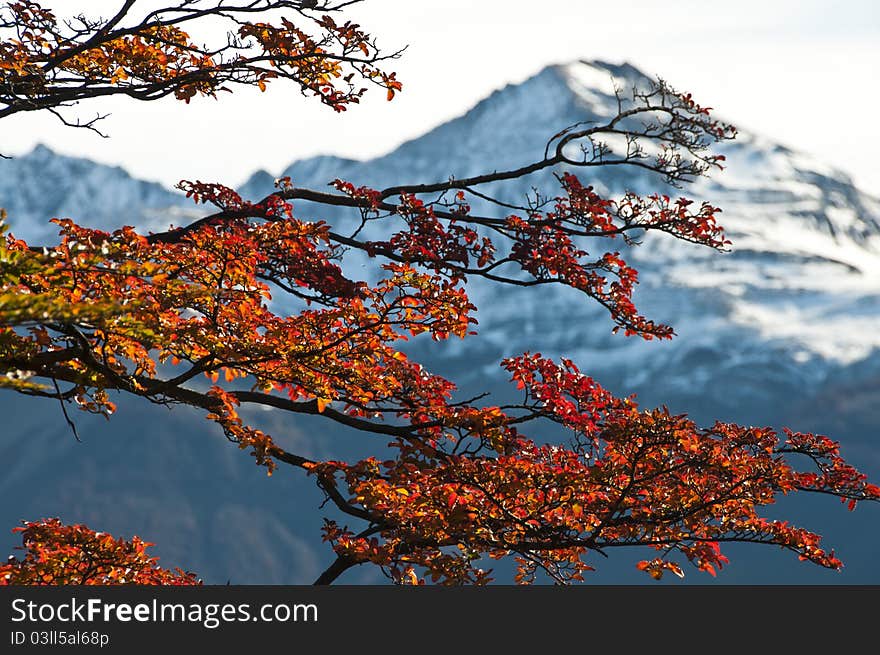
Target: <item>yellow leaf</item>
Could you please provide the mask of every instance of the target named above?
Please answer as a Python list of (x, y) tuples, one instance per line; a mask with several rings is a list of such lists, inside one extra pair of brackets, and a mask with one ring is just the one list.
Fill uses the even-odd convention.
[(316, 400), (317, 406), (319, 413), (323, 413), (326, 406), (330, 404), (331, 400), (326, 398), (317, 398)]

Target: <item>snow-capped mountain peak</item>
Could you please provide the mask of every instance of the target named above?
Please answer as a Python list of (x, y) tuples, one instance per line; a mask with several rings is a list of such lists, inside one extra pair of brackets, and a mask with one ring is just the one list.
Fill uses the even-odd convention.
[(58, 227), (48, 223), (49, 219), (69, 217), (84, 225), (96, 227), (120, 227), (124, 225), (138, 225), (144, 228), (166, 225), (171, 219), (171, 210), (183, 206), (182, 194), (171, 191), (156, 183), (136, 179), (120, 167), (101, 165), (86, 159), (61, 155), (40, 143), (26, 154), (6, 160), (0, 160), (0, 205), (7, 210), (13, 232), (19, 237), (43, 243), (54, 241)]
[[(725, 169), (682, 190), (670, 190), (722, 207), (721, 221), (733, 241), (732, 252), (721, 254), (660, 236), (647, 235), (642, 246), (624, 253), (642, 270), (643, 287), (651, 288), (638, 296), (650, 315), (673, 324), (681, 336), (674, 346), (659, 348), (673, 357), (713, 340), (713, 348), (753, 349), (750, 359), (771, 344), (796, 362), (848, 363), (864, 358), (880, 346), (880, 331), (875, 329), (880, 309), (880, 201), (859, 191), (844, 173), (743, 128), (736, 139), (719, 147), (727, 159)], [(617, 110), (616, 91), (624, 98), (634, 87), (645, 88), (651, 79), (633, 66), (596, 61), (583, 61), (551, 66), (521, 84), (504, 86), (461, 116), (373, 161), (308, 160), (294, 164), (297, 184), (320, 187), (336, 176), (380, 188), (402, 182), (426, 182), (515, 167), (540, 159), (548, 138), (564, 127), (583, 121), (608, 120)], [(609, 362), (609, 349), (621, 357), (641, 357), (642, 345), (607, 338), (607, 326), (590, 307), (564, 289), (544, 290), (534, 303), (521, 290), (493, 289), (483, 296), (492, 300), (491, 309), (481, 316), (482, 341), (525, 348), (535, 332), (542, 334), (550, 352), (582, 351), (587, 358)], [(612, 196), (630, 190), (645, 192), (668, 189), (658, 177), (641, 170), (612, 167), (579, 171), (586, 182)], [(556, 182), (547, 174), (532, 176), (518, 185), (494, 185), (487, 190), (505, 201), (520, 202), (533, 185), (552, 193)], [(270, 192), (256, 184), (247, 185), (250, 192)], [(481, 285), (475, 281), (472, 292), (483, 298)], [(547, 317), (570, 316), (564, 324)], [(338, 165), (339, 174), (327, 169), (326, 164)], [(590, 324), (586, 332), (571, 325)], [(608, 368), (618, 367), (613, 357)]]
[[(869, 327), (876, 317), (880, 287), (880, 201), (859, 191), (843, 173), (748, 130), (741, 130), (737, 140), (722, 145), (726, 168), (680, 192), (722, 207), (722, 221), (733, 241), (732, 252), (725, 255), (649, 234), (643, 246), (624, 252), (642, 271), (643, 286), (651, 290), (637, 296), (651, 316), (675, 325), (684, 349), (717, 320), (721, 332), (739, 334), (734, 340), (760, 348), (770, 342), (807, 361), (850, 362), (867, 356), (880, 345), (880, 331)], [(335, 177), (378, 187), (407, 182), (427, 182), (515, 167), (541, 158), (548, 139), (562, 128), (581, 121), (607, 120), (617, 110), (616, 92), (623, 96), (650, 83), (650, 78), (633, 66), (593, 60), (549, 66), (523, 83), (504, 86), (464, 114), (372, 161), (357, 161), (326, 156), (296, 162), (276, 176), (290, 175), (298, 185), (322, 188)], [(133, 179), (123, 170), (57, 154), (40, 145), (27, 155), (0, 163), (0, 203), (9, 210), (15, 232), (29, 238), (46, 238), (46, 220), (53, 216), (71, 216), (87, 224), (113, 226), (135, 223), (144, 228), (182, 222), (182, 213), (195, 211), (179, 195), (158, 185)], [(510, 332), (514, 314), (544, 335), (546, 351), (610, 349), (619, 354), (641, 352), (631, 341), (607, 338), (608, 325), (589, 304), (562, 289), (542, 292), (540, 301), (516, 289), (484, 290), (476, 280), (471, 287), (475, 298), (492, 298), (492, 308), (481, 316), (481, 338), (473, 347), (494, 343), (519, 347), (532, 337)], [(662, 180), (644, 171), (611, 167), (579, 171), (586, 182), (612, 196), (628, 190), (665, 190)], [(558, 187), (550, 174), (534, 175), (518, 184), (497, 185), (487, 190), (504, 200), (519, 202), (535, 185), (550, 194)], [(273, 173), (260, 171), (241, 188), (244, 195), (255, 199), (272, 191)], [(545, 324), (547, 303), (573, 320), (591, 325), (586, 332)], [(652, 308), (656, 295), (666, 299)]]

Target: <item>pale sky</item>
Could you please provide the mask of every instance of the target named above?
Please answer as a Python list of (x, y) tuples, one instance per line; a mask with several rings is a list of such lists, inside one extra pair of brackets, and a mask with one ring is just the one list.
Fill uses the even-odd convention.
[[(119, 101), (82, 104), (81, 115), (88, 118), (96, 111), (113, 113), (103, 124), (111, 139), (57, 125), (51, 116), (19, 115), (0, 122), (0, 153), (23, 153), (39, 141), (61, 152), (123, 166), (134, 175), (170, 185), (182, 178), (237, 184), (261, 167), (276, 175), (293, 160), (317, 154), (334, 154), (361, 159), (377, 156), (449, 119), (458, 116), (499, 86), (524, 80), (547, 65), (585, 58), (632, 63), (647, 73), (661, 76), (738, 126), (812, 154), (849, 173), (862, 188), (880, 197), (880, 132), (876, 125), (880, 96), (880, 6), (875, 0), (618, 0), (602, 2), (587, 0), (444, 0), (366, 0), (350, 13), (388, 49), (409, 45), (402, 59), (389, 65), (404, 83), (404, 92), (389, 104), (379, 91), (341, 116), (274, 83), (265, 94), (243, 89), (218, 101), (200, 98), (187, 106), (172, 100), (147, 103)], [(120, 0), (58, 1), (45, 3), (57, 8), (74, 7), (108, 15)]]

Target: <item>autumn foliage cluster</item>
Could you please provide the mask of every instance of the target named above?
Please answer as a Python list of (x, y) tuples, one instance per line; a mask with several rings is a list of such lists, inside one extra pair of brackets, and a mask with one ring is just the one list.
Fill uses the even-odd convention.
[[(160, 233), (142, 234), (132, 227), (106, 231), (82, 227), (68, 217), (53, 218), (61, 233), (58, 245), (28, 244), (8, 233), (0, 246), (0, 385), (109, 417), (116, 411), (109, 392), (134, 394), (161, 404), (195, 406), (270, 474), (281, 468), (313, 477), (334, 510), (325, 520), (324, 537), (336, 557), (317, 581), (331, 583), (352, 566), (375, 564), (396, 582), (486, 583), (491, 559), (515, 558), (518, 582), (583, 580), (599, 556), (616, 547), (648, 546), (657, 554), (635, 565), (657, 579), (667, 572), (682, 576), (685, 563), (713, 575), (728, 561), (721, 549), (726, 541), (775, 545), (817, 565), (838, 569), (842, 563), (808, 530), (762, 517), (761, 510), (786, 493), (813, 492), (836, 495), (849, 502), (880, 499), (880, 490), (841, 458), (838, 444), (823, 436), (722, 423), (704, 427), (664, 409), (643, 410), (631, 399), (616, 398), (568, 360), (554, 361), (530, 352), (500, 362), (523, 399), (503, 406), (458, 397), (454, 383), (427, 370), (401, 349), (408, 338), (469, 338), (477, 326), (467, 287), (474, 279), (523, 287), (563, 284), (606, 308), (614, 331), (650, 340), (672, 338), (673, 330), (642, 315), (632, 301), (638, 275), (618, 251), (651, 231), (722, 251), (728, 244), (712, 204), (662, 194), (605, 198), (587, 183), (590, 167), (614, 165), (645, 167), (676, 186), (687, 183), (724, 162), (710, 147), (736, 133), (690, 97), (661, 82), (620, 97), (620, 112), (601, 124), (573, 126), (552, 136), (543, 157), (522, 168), (467, 178), (373, 189), (336, 179), (329, 192), (299, 188), (293, 179), (278, 180), (274, 194), (251, 200), (220, 184), (184, 181), (179, 186), (193, 201), (214, 207), (202, 219)], [(179, 10), (133, 19), (130, 1), (112, 19), (64, 23), (34, 2), (7, 2), (0, 53), (0, 116), (32, 110), (68, 111), (68, 103), (120, 93), (144, 101), (170, 94), (187, 101), (241, 84), (264, 88), (270, 80), (287, 79), (338, 111), (362, 96), (356, 78), (380, 85), (391, 99), (401, 83), (379, 67), (386, 59), (357, 24), (332, 17), (341, 9), (328, 3), (266, 1), (238, 13), (233, 3), (179, 3)], [(52, 520), (21, 527), (27, 555), (1, 569), (0, 581), (31, 584), (64, 582), (190, 584), (194, 576), (158, 569), (139, 539), (127, 542)], [(313, 415), (390, 441), (391, 453), (356, 461), (314, 461), (292, 452), (241, 417), (241, 405), (260, 405), (291, 413)], [(525, 199), (520, 207), (500, 202), (477, 187), (504, 184), (545, 170), (559, 180), (556, 196)], [(236, 18), (226, 46), (197, 46), (183, 29), (212, 16)], [(352, 233), (338, 232), (330, 222), (298, 219), (298, 202), (353, 212), (361, 223)], [(379, 273), (371, 283), (352, 276), (345, 265), (348, 252), (368, 255)], [(549, 422), (568, 430), (567, 445), (548, 444), (541, 431)], [(609, 147), (611, 137), (623, 137), (625, 147)], [(319, 30), (311, 36), (295, 20)]]
[(20, 533), (26, 553), (22, 559), (12, 557), (8, 563), (0, 566), (0, 585), (105, 585), (128, 584), (153, 585), (199, 585), (195, 575), (178, 570), (172, 572), (159, 567), (156, 558), (147, 554), (148, 544), (136, 537), (129, 541), (115, 538), (108, 534), (95, 532), (81, 525), (64, 525), (56, 518), (38, 522), (29, 522), (13, 531)]

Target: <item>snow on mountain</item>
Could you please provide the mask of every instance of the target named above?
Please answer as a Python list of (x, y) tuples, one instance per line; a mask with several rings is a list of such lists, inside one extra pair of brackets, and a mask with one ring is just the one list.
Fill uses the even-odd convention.
[[(609, 335), (611, 325), (600, 309), (568, 289), (521, 290), (473, 281), (471, 291), (481, 312), (478, 339), (447, 345), (446, 356), (461, 356), (476, 377), (492, 372), (499, 357), (527, 349), (572, 356), (590, 370), (618, 382), (622, 389), (640, 390), (661, 376), (665, 388), (697, 388), (702, 399), (711, 380), (728, 402), (734, 397), (723, 380), (754, 378), (736, 392), (745, 396), (788, 379), (794, 390), (819, 383), (833, 369), (872, 356), (880, 344), (880, 201), (857, 190), (846, 174), (744, 129), (735, 141), (722, 146), (727, 168), (680, 191), (670, 190), (653, 174), (624, 166), (581, 171), (583, 179), (605, 193), (667, 191), (707, 200), (723, 209), (721, 219), (733, 241), (732, 253), (721, 254), (660, 235), (648, 235), (640, 247), (622, 251), (641, 271), (640, 307), (651, 317), (673, 324), (679, 336), (670, 343), (649, 343)], [(616, 112), (615, 86), (624, 94), (635, 85), (643, 88), (649, 80), (633, 66), (593, 62), (579, 62), (547, 68), (526, 82), (500, 89), (463, 116), (438, 127), (381, 158), (363, 162), (334, 160), (326, 157), (298, 162), (284, 171), (297, 185), (321, 188), (336, 177), (377, 187), (406, 182), (429, 182), (518, 166), (540, 159), (548, 138), (567, 125), (606, 118)], [(558, 188), (549, 173), (531, 176), (517, 185), (489, 185), (488, 191), (509, 202), (521, 202), (534, 186), (548, 193)], [(241, 190), (255, 198), (272, 191), (267, 177), (251, 179)]]
[[(611, 324), (603, 310), (571, 290), (560, 287), (525, 290), (472, 280), (470, 291), (479, 308), (479, 337), (416, 353), (438, 367), (467, 363), (461, 370), (449, 370), (465, 381), (499, 376), (498, 359), (527, 349), (568, 356), (621, 392), (637, 391), (648, 401), (671, 389), (682, 392), (682, 403), (715, 401), (734, 408), (763, 397), (771, 410), (781, 389), (803, 396), (849, 365), (880, 355), (880, 201), (859, 191), (843, 172), (743, 129), (735, 141), (722, 145), (727, 168), (682, 190), (671, 189), (650, 172), (628, 167), (593, 168), (578, 174), (608, 196), (627, 191), (681, 193), (722, 207), (721, 219), (733, 241), (732, 251), (724, 254), (650, 233), (639, 248), (620, 248), (642, 273), (636, 302), (646, 315), (674, 326), (679, 336), (671, 342), (651, 343), (610, 335)], [(296, 185), (322, 189), (336, 177), (376, 187), (441, 180), (512, 168), (540, 159), (549, 136), (576, 122), (605, 120), (617, 110), (616, 90), (625, 93), (650, 82), (642, 72), (627, 64), (583, 61), (548, 67), (524, 83), (501, 88), (466, 113), (374, 160), (362, 161), (323, 156), (295, 162), (278, 176), (289, 175)], [(152, 230), (183, 222), (200, 211), (175, 192), (131, 178), (124, 170), (55, 154), (40, 145), (29, 154), (0, 163), (0, 204), (10, 212), (14, 233), (44, 243), (56, 230), (45, 222), (50, 216), (71, 216), (89, 225), (118, 226), (131, 223)], [(486, 192), (518, 205), (534, 187), (549, 195), (559, 189), (551, 174), (559, 170), (533, 175), (518, 183), (489, 185)], [(331, 220), (340, 231), (356, 224), (354, 215), (298, 203), (300, 217)], [(239, 191), (253, 200), (273, 191), (274, 174), (260, 170)], [(353, 253), (354, 276), (371, 269)]]
[(85, 159), (59, 155), (43, 145), (37, 145), (31, 152), (15, 158), (0, 160), (0, 206), (7, 210), (12, 230), (19, 238), (42, 243), (57, 236), (58, 228), (47, 221), (51, 218), (71, 218), (83, 225), (105, 228), (138, 225), (145, 229), (167, 227), (169, 222), (179, 223), (191, 214), (179, 209), (188, 206), (182, 195), (168, 190), (159, 184), (135, 179), (121, 168), (101, 165)]

